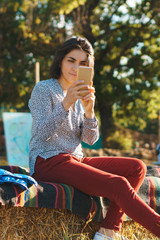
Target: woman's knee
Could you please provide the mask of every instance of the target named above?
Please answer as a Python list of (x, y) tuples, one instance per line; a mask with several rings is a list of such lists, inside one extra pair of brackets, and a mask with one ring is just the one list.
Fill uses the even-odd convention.
[(106, 181), (106, 187), (107, 189), (108, 185), (109, 184), (110, 188), (110, 192), (111, 196), (112, 196), (110, 200), (116, 200), (114, 199), (120, 196), (118, 195), (122, 195), (121, 194), (124, 190), (125, 192), (129, 190), (131, 187), (130, 183), (129, 182), (126, 178), (122, 176), (115, 175), (111, 178), (110, 182), (108, 183), (108, 178)]
[(139, 177), (144, 178), (146, 174), (147, 169), (146, 165), (142, 160), (138, 159), (135, 158), (135, 166), (136, 164), (135, 169), (136, 171), (139, 176)]

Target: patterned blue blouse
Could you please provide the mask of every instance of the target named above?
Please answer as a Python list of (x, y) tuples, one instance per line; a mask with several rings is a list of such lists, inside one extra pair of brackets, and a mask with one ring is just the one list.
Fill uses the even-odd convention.
[(32, 175), (34, 172), (34, 166), (38, 155), (46, 159), (59, 154), (60, 153), (67, 153), (72, 154), (78, 157), (83, 157), (83, 154), (81, 145), (81, 141), (91, 145), (95, 143), (98, 139), (99, 135), (98, 128), (98, 122), (96, 118), (90, 119), (85, 118), (84, 114), (84, 110), (80, 100), (77, 100), (75, 106), (75, 111), (70, 107), (69, 111), (65, 110), (62, 104), (62, 102), (65, 96), (61, 87), (59, 83), (56, 79), (50, 79), (38, 82), (32, 92), (31, 97), (29, 101), (29, 106), (32, 116), (32, 136), (30, 142), (29, 164), (30, 168), (30, 174)]

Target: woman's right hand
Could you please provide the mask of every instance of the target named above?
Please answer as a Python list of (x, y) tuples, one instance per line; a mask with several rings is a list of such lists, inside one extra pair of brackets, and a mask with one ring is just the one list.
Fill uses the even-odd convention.
[(76, 81), (68, 88), (67, 93), (62, 103), (65, 110), (68, 111), (71, 106), (74, 105), (77, 100), (77, 99), (81, 99), (83, 98), (82, 94), (85, 94), (86, 95), (90, 93), (90, 90), (88, 85), (84, 84), (84, 80), (79, 80), (77, 81)]

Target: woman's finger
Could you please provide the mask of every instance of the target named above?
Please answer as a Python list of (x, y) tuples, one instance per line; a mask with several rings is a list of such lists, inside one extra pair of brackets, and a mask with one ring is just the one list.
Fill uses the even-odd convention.
[(93, 94), (90, 94), (86, 95), (84, 98), (83, 96), (83, 101), (95, 101), (95, 95)]

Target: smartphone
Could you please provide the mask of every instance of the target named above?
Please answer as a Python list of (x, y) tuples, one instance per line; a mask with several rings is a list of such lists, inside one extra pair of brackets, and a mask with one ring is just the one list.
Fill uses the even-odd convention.
[[(93, 72), (93, 68), (91, 67), (83, 66), (79, 66), (77, 76), (77, 80), (84, 80), (84, 84), (89, 85), (91, 86), (92, 84)], [(80, 94), (83, 96), (85, 96), (85, 94)], [(82, 90), (84, 90), (83, 88)]]

